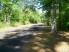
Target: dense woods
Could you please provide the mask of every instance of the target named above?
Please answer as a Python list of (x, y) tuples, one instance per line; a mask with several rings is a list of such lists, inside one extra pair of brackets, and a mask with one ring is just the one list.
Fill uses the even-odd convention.
[[(55, 33), (56, 35), (58, 29), (59, 30), (63, 30), (68, 31), (69, 29), (69, 0), (0, 0), (0, 27), (9, 26), (16, 26), (24, 24), (36, 23), (40, 22), (47, 23), (47, 25), (52, 27), (51, 32), (51, 33)], [(42, 9), (43, 12), (41, 13), (37, 11), (40, 9)]]
[(41, 14), (38, 13), (36, 9), (37, 7), (39, 2), (35, 0), (0, 0), (0, 27), (7, 26), (5, 25), (10, 26), (8, 25), (13, 26), (17, 26), (21, 24), (21, 25), (24, 24), (37, 23), (43, 21), (43, 17), (42, 19)]
[(52, 21), (51, 25), (52, 23), (51, 27), (52, 25), (51, 33), (55, 33), (56, 35), (58, 29), (59, 30), (67, 30), (65, 31), (69, 30), (69, 14), (68, 16), (69, 12), (68, 13), (69, 9), (69, 0), (40, 0), (42, 5), (44, 6), (42, 6), (43, 10), (44, 10), (48, 11), (46, 13), (47, 15), (46, 16), (50, 17)]

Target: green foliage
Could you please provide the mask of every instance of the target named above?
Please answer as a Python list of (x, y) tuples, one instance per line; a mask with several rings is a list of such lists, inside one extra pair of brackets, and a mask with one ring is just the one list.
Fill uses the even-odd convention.
[[(1, 25), (2, 24), (5, 24), (6, 27), (6, 25), (9, 26), (9, 25), (12, 26), (17, 26), (21, 24), (25, 24), (36, 23), (40, 22), (44, 19), (46, 18), (41, 18), (39, 13), (35, 10), (35, 6), (33, 5), (37, 4), (37, 2), (32, 0), (28, 1), (29, 0), (0, 0), (0, 8), (1, 6), (0, 11), (0, 22), (1, 20), (0, 27), (3, 26), (5, 25)], [(28, 6), (29, 3), (31, 5), (29, 6)], [(31, 2), (30, 3), (30, 1), (31, 1)], [(28, 3), (28, 4), (27, 4), (27, 3)]]
[(16, 21), (14, 22), (19, 21), (19, 13), (20, 13), (18, 9), (17, 9), (13, 11), (11, 17), (10, 21), (11, 20), (12, 21)]
[(0, 12), (0, 21), (4, 22), (2, 21), (4, 21), (3, 16), (3, 14), (1, 10)]
[(52, 20), (51, 16), (52, 18), (52, 12), (53, 6), (53, 2), (56, 2), (57, 9), (56, 12), (57, 22), (57, 26), (58, 30), (69, 30), (69, 0), (38, 0), (41, 1), (42, 6), (43, 4), (42, 8), (47, 11), (46, 14), (46, 16), (51, 18)]
[[(57, 25), (59, 30), (69, 30), (69, 23), (68, 25), (69, 19), (69, 11), (68, 13), (69, 9), (69, 4), (68, 3), (69, 1), (65, 0), (67, 1), (60, 2), (60, 5), (59, 10), (60, 8), (59, 14), (58, 21)], [(66, 3), (65, 4), (65, 2), (66, 2)]]
[(33, 23), (37, 23), (41, 21), (40, 18), (39, 14), (36, 12), (34, 12), (28, 8), (26, 8), (24, 12), (23, 10), (24, 14), (23, 12), (23, 17), (22, 21), (24, 24)]
[(5, 23), (0, 21), (0, 28), (5, 27)]

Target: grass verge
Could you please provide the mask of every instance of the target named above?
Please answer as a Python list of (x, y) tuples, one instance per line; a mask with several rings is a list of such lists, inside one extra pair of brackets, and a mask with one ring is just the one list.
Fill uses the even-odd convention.
[(15, 27), (9, 26), (5, 26), (7, 27), (0, 28), (0, 32), (3, 31), (14, 29), (27, 26), (31, 25), (33, 24), (29, 24), (27, 25), (20, 25)]

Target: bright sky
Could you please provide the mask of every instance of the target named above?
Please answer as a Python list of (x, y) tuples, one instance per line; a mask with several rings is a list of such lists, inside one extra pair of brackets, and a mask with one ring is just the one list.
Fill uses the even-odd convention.
[(42, 13), (42, 9), (37, 9), (37, 8), (35, 9), (39, 12), (37, 13)]

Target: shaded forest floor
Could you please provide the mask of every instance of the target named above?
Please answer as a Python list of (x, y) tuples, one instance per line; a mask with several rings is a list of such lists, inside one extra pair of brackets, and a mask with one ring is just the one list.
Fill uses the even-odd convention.
[(29, 45), (28, 43), (27, 46), (23, 48), (21, 48), (25, 50), (25, 52), (69, 52), (69, 34), (67, 32), (67, 34), (62, 31), (59, 31), (58, 34), (53, 35), (53, 34), (50, 33), (50, 29), (52, 28), (49, 27), (43, 27), (33, 38), (29, 41)]

